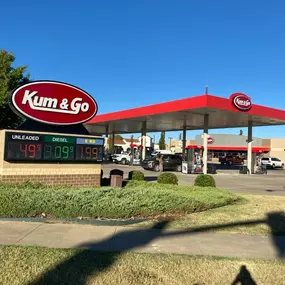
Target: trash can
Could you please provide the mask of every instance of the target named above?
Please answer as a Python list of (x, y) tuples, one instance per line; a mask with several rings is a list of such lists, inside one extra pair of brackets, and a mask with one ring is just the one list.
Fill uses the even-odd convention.
[(217, 174), (216, 167), (214, 166), (210, 166), (212, 165), (208, 166), (207, 173), (210, 174)]
[(123, 177), (120, 175), (111, 175), (111, 179), (110, 186), (113, 187), (122, 187), (123, 181)]
[(247, 166), (241, 166), (239, 172), (241, 174), (248, 174), (249, 170), (248, 170)]
[(110, 171), (110, 186), (113, 187), (122, 187), (123, 183), (123, 176), (124, 172), (122, 170), (118, 169), (114, 169)]

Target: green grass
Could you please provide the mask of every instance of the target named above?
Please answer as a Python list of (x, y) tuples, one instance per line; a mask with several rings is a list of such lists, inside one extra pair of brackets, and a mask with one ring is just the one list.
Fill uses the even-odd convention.
[[(230, 285), (235, 280), (240, 270), (241, 266), (245, 266), (251, 277), (257, 284), (274, 285), (278, 285), (285, 284), (285, 262), (279, 261), (208, 257), (206, 256), (194, 256), (167, 254), (117, 253), (103, 253), (91, 251), (83, 251), (71, 249), (54, 249), (34, 247), (10, 246), (0, 246), (0, 258), (1, 262), (0, 273), (0, 284), (3, 285), (60, 285), (64, 284), (75, 285), (101, 285), (105, 284), (112, 285), (183, 285), (188, 284), (205, 285)], [(245, 282), (237, 284), (254, 284)]]
[[(241, 199), (237, 202), (233, 204), (218, 208), (212, 209), (206, 212), (193, 213), (181, 216), (168, 224), (168, 228), (183, 229), (218, 226), (211, 231), (219, 231), (236, 234), (267, 235), (275, 234), (276, 235), (285, 235), (285, 197), (279, 196), (264, 196), (244, 194), (240, 194)], [(240, 225), (237, 223), (245, 223), (254, 221), (257, 220), (265, 220), (261, 223)], [(140, 227), (150, 226), (157, 221), (150, 222), (139, 223)], [(234, 226), (230, 225), (234, 223), (238, 224)], [(222, 227), (225, 225), (229, 225), (226, 227)]]
[(108, 218), (152, 217), (164, 214), (174, 215), (177, 214), (184, 214), (207, 210), (213, 208), (223, 206), (238, 200), (237, 196), (225, 190), (214, 188), (189, 187), (174, 185), (160, 185), (156, 183), (144, 182), (129, 182), (125, 188), (116, 188), (106, 187), (90, 189), (70, 188), (58, 187), (54, 188), (46, 186), (29, 184), (23, 185), (0, 185), (0, 216), (5, 217), (30, 217), (37, 216), (44, 212), (48, 217), (59, 218), (75, 218), (77, 217)]

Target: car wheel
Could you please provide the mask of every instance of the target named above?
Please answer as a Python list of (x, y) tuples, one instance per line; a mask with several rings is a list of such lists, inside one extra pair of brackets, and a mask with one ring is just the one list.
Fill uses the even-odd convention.
[(177, 165), (176, 170), (178, 172), (182, 172), (182, 165)]
[(159, 172), (160, 170), (160, 168), (158, 164), (154, 166), (154, 170), (155, 172)]
[(272, 164), (272, 169), (275, 169), (275, 164)]
[(121, 164), (126, 165), (127, 161), (124, 157), (121, 161)]

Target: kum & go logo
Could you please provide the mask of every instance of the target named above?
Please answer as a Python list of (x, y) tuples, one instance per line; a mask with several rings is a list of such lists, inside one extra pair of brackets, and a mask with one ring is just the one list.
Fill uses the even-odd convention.
[(10, 100), (13, 109), (18, 113), (23, 116), (43, 123), (57, 125), (66, 125), (83, 123), (91, 119), (96, 115), (98, 108), (96, 101), (88, 93), (77, 87), (66, 83), (55, 81), (35, 81), (21, 86), (12, 92)]

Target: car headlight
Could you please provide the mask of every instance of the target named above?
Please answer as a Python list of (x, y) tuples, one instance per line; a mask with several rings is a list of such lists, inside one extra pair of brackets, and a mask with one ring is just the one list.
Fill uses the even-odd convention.
[(153, 162), (148, 162), (148, 167), (152, 167), (153, 166)]

